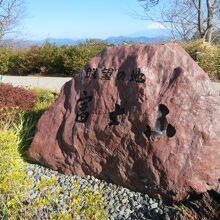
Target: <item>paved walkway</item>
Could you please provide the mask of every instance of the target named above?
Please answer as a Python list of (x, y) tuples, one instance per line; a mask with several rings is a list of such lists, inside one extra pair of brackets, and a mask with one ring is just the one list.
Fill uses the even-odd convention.
[(64, 84), (68, 81), (72, 79), (73, 78), (65, 77), (38, 77), (20, 76), (3, 76), (3, 80), (2, 81), (0, 77), (0, 82), (9, 83), (15, 86), (29, 87), (31, 88), (36, 87), (54, 90), (60, 90)]
[[(15, 86), (32, 87), (30, 88), (36, 87), (55, 90), (60, 90), (63, 85), (68, 81), (72, 79), (73, 78), (67, 77), (39, 77), (21, 76), (3, 76), (3, 78), (0, 74), (0, 82), (9, 83)], [(220, 92), (220, 82), (213, 82), (213, 86), (216, 90)]]
[(213, 86), (216, 90), (220, 92), (220, 82), (213, 82)]

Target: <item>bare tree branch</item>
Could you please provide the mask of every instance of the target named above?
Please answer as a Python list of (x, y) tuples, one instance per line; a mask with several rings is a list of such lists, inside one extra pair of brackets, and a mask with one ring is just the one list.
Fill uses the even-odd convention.
[(159, 0), (137, 0), (141, 2), (143, 7), (144, 7), (145, 11), (149, 18), (154, 16), (154, 6), (157, 7), (157, 13), (160, 5), (163, 3), (165, 5), (163, 10), (160, 10), (160, 17), (156, 19), (158, 22), (170, 24), (169, 25), (172, 35), (175, 35), (175, 38), (180, 38), (184, 40), (188, 39), (197, 38), (201, 38), (211, 43), (213, 31), (220, 30), (220, 0), (165, 0), (167, 1)]
[(140, 2), (145, 2), (146, 7), (152, 7), (159, 3), (159, 0), (146, 0), (148, 1), (144, 0), (137, 0)]
[(23, 17), (24, 13), (24, 1), (22, 0), (0, 0), (0, 40), (6, 35), (14, 32), (16, 27), (18, 24), (19, 20)]

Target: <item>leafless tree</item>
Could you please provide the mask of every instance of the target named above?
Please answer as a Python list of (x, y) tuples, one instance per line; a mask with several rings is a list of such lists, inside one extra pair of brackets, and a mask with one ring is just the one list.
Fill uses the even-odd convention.
[[(220, 14), (220, 0), (137, 0), (141, 2), (143, 7), (144, 7), (147, 17), (145, 18), (159, 22), (167, 26), (170, 30), (174, 38), (180, 38), (183, 40), (189, 40), (193, 38), (200, 38), (205, 40), (209, 42), (213, 40), (213, 33), (220, 31), (220, 22), (219, 18)], [(159, 12), (159, 16), (155, 16), (154, 11)], [(153, 8), (154, 6), (157, 7), (155, 11)]]
[(1, 41), (3, 37), (8, 34), (11, 33), (15, 32), (16, 26), (17, 28), (18, 23), (23, 16), (24, 14), (24, 1), (22, 0), (0, 0), (0, 39)]

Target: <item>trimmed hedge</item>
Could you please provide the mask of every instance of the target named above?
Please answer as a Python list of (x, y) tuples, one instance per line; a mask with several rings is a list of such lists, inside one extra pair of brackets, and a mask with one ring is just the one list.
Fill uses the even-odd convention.
[[(83, 67), (90, 59), (98, 54), (108, 45), (106, 42), (94, 40), (89, 40), (85, 42), (77, 45), (69, 46), (57, 46), (47, 43), (41, 46), (33, 46), (28, 48), (18, 49), (14, 49), (0, 48), (0, 74), (3, 75), (21, 75), (19, 76), (32, 75), (57, 76), (72, 76), (75, 74), (80, 72)], [(196, 51), (200, 52), (198, 59), (199, 65), (209, 74), (210, 78), (215, 79), (220, 79), (220, 49), (216, 46), (206, 42), (199, 40), (195, 41), (190, 41), (181, 45), (191, 56), (192, 58), (196, 60), (195, 53), (196, 55)]]
[(49, 43), (45, 43), (44, 45), (40, 46), (33, 46), (28, 48), (18, 49), (12, 49), (0, 48), (0, 75), (17, 75), (22, 76), (39, 74), (47, 76), (71, 76), (74, 74), (78, 73), (89, 60), (90, 59), (102, 51), (108, 44), (104, 42), (94, 40), (90, 40), (80, 44), (73, 46), (63, 46), (59, 47)]

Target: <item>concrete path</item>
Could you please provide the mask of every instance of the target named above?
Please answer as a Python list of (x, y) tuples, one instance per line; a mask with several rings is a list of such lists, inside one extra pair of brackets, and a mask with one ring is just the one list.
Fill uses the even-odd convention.
[(214, 89), (215, 89), (220, 92), (220, 82), (213, 82), (213, 85)]
[[(72, 79), (73, 78), (67, 77), (39, 77), (21, 76), (3, 76), (3, 78), (0, 74), (0, 82), (9, 83), (15, 86), (20, 86), (27, 87), (31, 88), (36, 87), (54, 90), (58, 90), (59, 91), (66, 82)], [(213, 82), (213, 88), (220, 92), (220, 82)]]
[(72, 79), (73, 78), (65, 77), (38, 77), (20, 76), (3, 76), (3, 78), (1, 81), (5, 83), (9, 83), (15, 86), (29, 87), (30, 88), (36, 87), (54, 90), (60, 90), (64, 84), (68, 81)]

